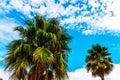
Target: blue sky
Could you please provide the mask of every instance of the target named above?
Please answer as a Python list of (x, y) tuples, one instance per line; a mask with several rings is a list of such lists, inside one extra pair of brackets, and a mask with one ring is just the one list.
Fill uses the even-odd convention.
[[(91, 48), (91, 46), (97, 43), (101, 44), (100, 45), (108, 47), (109, 52), (113, 54), (111, 56), (116, 67), (112, 74), (111, 75), (111, 76), (106, 77), (115, 80), (119, 80), (120, 78), (120, 77), (114, 78), (112, 75), (117, 74), (115, 71), (118, 67), (120, 62), (120, 23), (120, 10), (119, 12), (120, 4), (120, 0), (0, 0), (0, 60), (2, 60), (6, 55), (6, 48), (5, 46), (11, 41), (15, 39), (19, 38), (18, 33), (13, 31), (13, 28), (19, 25), (23, 25), (24, 20), (32, 19), (35, 14), (38, 14), (46, 17), (47, 18), (56, 17), (60, 19), (60, 21), (61, 25), (68, 29), (69, 35), (73, 36), (73, 40), (71, 40), (70, 44), (69, 44), (72, 49), (72, 50), (69, 56), (69, 63), (68, 61), (69, 68), (68, 72), (70, 75), (70, 80), (80, 80), (80, 79), (84, 80), (88, 80), (90, 78), (88, 77), (84, 77), (85, 76), (88, 75), (90, 76), (91, 80), (95, 80), (90, 75), (90, 74), (85, 73), (85, 75), (81, 74), (85, 72), (84, 68), (86, 64), (85, 62), (85, 58), (87, 54), (87, 50)], [(2, 62), (0, 62), (1, 72), (3, 68), (3, 66), (4, 66)], [(83, 75), (83, 76), (82, 78), (82, 76), (77, 77), (76, 74)], [(4, 73), (0, 75), (0, 76), (3, 75), (4, 77)]]
[(84, 35), (79, 32), (78, 32), (71, 30), (70, 29), (70, 33), (73, 37), (74, 36), (73, 40), (71, 41), (70, 46), (72, 49), (72, 51), (70, 55), (69, 60), (70, 70), (75, 70), (76, 68), (85, 67), (85, 58), (88, 53), (87, 52), (88, 49), (91, 49), (92, 45), (94, 45), (98, 43), (103, 46), (105, 46), (109, 49), (108, 50), (111, 54), (111, 56), (113, 60), (113, 62), (117, 64), (120, 63), (119, 54), (120, 56), (120, 36), (114, 36), (110, 34), (100, 34), (88, 35)]

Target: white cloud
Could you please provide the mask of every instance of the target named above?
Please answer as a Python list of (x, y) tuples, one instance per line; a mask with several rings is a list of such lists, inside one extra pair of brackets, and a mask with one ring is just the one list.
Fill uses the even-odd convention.
[(9, 80), (10, 74), (8, 72), (3, 70), (3, 68), (0, 68), (0, 78), (2, 78), (4, 80)]
[[(69, 72), (68, 75), (69, 73), (69, 80), (102, 80), (98, 77), (92, 77), (91, 73), (89, 72), (88, 74), (85, 68), (80, 68), (82, 69), (78, 69), (73, 72)], [(105, 76), (105, 80), (119, 80), (120, 78), (119, 73), (120, 75), (120, 64), (114, 64), (114, 66), (113, 70), (109, 75)]]
[(82, 69), (75, 70), (74, 72), (70, 72), (68, 73), (69, 77), (69, 80), (100, 80), (100, 78), (98, 77), (95, 78), (91, 76), (91, 73), (87, 73), (86, 69), (82, 68)]
[(13, 7), (16, 7), (16, 9), (19, 9), (17, 10), (22, 9), (23, 5), (23, 0), (17, 1), (19, 0), (11, 0), (10, 3)]
[(94, 32), (91, 30), (84, 30), (82, 33), (86, 35), (91, 34)]
[(23, 8), (23, 12), (24, 10), (25, 14), (29, 14), (30, 12), (31, 7), (30, 7), (28, 3), (27, 6), (26, 4)]
[(0, 61), (4, 56), (5, 58), (6, 52), (6, 45), (11, 41), (15, 39), (19, 38), (18, 33), (14, 31), (13, 30), (14, 27), (18, 26), (18, 24), (14, 23), (14, 20), (9, 18), (4, 18), (6, 19), (1, 19), (0, 22)]
[[(42, 15), (46, 15), (48, 17), (58, 17), (65, 16), (67, 17), (61, 20), (62, 25), (66, 24), (70, 24), (66, 27), (72, 29), (77, 29), (81, 31), (82, 31), (83, 34), (85, 30), (91, 30), (93, 34), (101, 32), (106, 33), (105, 31), (115, 33), (120, 33), (119, 20), (120, 22), (120, 13), (119, 9), (120, 5), (120, 0), (86, 0), (76, 3), (76, 2), (80, 0), (71, 0), (72, 1), (66, 0), (60, 0), (59, 3), (55, 3), (55, 1), (53, 0), (47, 1), (49, 0), (31, 0), (27, 1), (23, 0), (17, 1), (19, 0), (11, 0), (9, 5), (6, 5), (5, 1), (2, 3), (0, 3), (2, 8), (4, 8), (6, 12), (10, 10), (7, 9), (16, 9), (16, 10), (21, 12), (27, 16), (31, 18), (31, 12), (36, 13), (38, 13)], [(77, 26), (82, 26), (80, 25), (83, 21), (84, 22), (89, 25), (85, 26), (83, 26), (82, 30)], [(67, 2), (66, 9), (63, 5), (64, 3), (64, 6)], [(68, 3), (69, 1), (69, 5)], [(1, 9), (0, 11), (1, 13)], [(77, 13), (77, 17), (76, 15)]]
[(18, 34), (14, 31), (13, 32), (14, 27), (19, 26), (15, 23), (11, 21), (13, 21), (13, 19), (1, 19), (0, 22), (1, 26), (0, 27), (0, 41), (4, 43), (8, 42), (7, 43), (10, 41), (12, 41), (14, 39), (18, 38)]

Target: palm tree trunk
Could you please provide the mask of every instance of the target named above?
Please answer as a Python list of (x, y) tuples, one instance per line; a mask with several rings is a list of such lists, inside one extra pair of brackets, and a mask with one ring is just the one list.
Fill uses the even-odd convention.
[(40, 63), (39, 63), (36, 70), (37, 74), (36, 78), (38, 78), (35, 80), (42, 80), (44, 71), (44, 68), (42, 64)]
[(46, 70), (45, 79), (45, 80), (49, 80), (49, 77), (48, 70)]
[(35, 64), (37, 65), (35, 66), (33, 71), (32, 74), (28, 74), (28, 80), (43, 80), (42, 77), (43, 79), (44, 67), (43, 66), (40, 62)]
[(105, 80), (103, 75), (102, 77), (101, 75), (101, 80)]

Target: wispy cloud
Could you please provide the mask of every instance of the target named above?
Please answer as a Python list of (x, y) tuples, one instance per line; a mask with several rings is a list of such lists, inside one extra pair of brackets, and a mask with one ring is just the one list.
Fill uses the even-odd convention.
[[(14, 19), (1, 19), (0, 22), (0, 59), (1, 59), (5, 57), (6, 53), (6, 47), (9, 42), (15, 39), (19, 38), (18, 35), (18, 33), (14, 31), (13, 32), (13, 28), (17, 26), (19, 24), (14, 23), (13, 20)], [(0, 60), (0, 61), (1, 61), (2, 60)]]
[(1, 24), (0, 27), (0, 41), (4, 43), (5, 45), (6, 41), (12, 41), (14, 39), (18, 38), (18, 34), (14, 31), (13, 30), (15, 26), (16, 28), (17, 24), (13, 22), (10, 21), (13, 19), (1, 19), (0, 24)]
[[(40, 14), (47, 17), (59, 17), (62, 25), (68, 25), (64, 27), (66, 27), (72, 29), (76, 29), (82, 31), (83, 35), (86, 31), (84, 30), (91, 30), (93, 35), (94, 34), (101, 32), (102, 33), (120, 33), (119, 20), (120, 22), (120, 14), (119, 9), (120, 5), (120, 0), (81, 0), (83, 1), (75, 0), (70, 0), (72, 1), (64, 0), (57, 1), (55, 0), (49, 0), (51, 1), (45, 0), (28, 0), (30, 1), (20, 0), (21, 1), (13, 0), (9, 1), (5, 0), (7, 1), (1, 2), (2, 6), (1, 7), (6, 10), (14, 9), (31, 18), (36, 14)], [(86, 26), (85, 26), (81, 23), (86, 23)], [(91, 32), (90, 33), (91, 35)]]

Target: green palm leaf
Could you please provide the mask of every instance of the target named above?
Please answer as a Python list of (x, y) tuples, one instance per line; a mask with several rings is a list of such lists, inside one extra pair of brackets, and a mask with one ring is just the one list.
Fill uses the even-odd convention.
[(49, 64), (53, 62), (53, 54), (46, 48), (42, 47), (38, 47), (35, 51), (34, 53), (33, 60), (37, 61), (37, 60), (45, 64), (48, 64), (49, 62)]

